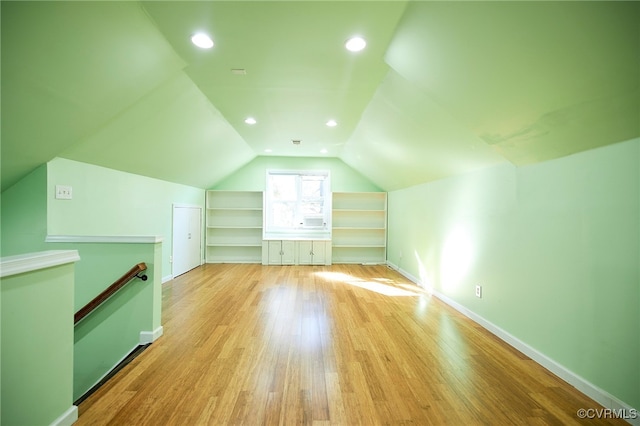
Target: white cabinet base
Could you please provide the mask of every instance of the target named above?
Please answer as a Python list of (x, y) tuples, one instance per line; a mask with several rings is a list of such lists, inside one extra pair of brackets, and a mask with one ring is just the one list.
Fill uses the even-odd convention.
[(263, 240), (262, 247), (262, 265), (331, 265), (331, 240)]

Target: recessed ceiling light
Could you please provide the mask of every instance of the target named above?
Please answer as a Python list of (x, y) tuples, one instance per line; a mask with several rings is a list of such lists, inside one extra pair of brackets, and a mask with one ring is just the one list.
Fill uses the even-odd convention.
[(326, 125), (329, 127), (333, 127), (337, 126), (337, 122), (335, 120), (331, 119), (326, 122)]
[(363, 50), (366, 46), (366, 42), (362, 37), (356, 36), (351, 38), (346, 41), (345, 46), (349, 51), (356, 52)]
[(263, 150), (265, 151), (263, 152), (267, 153), (271, 153), (272, 151), (272, 149), (268, 148)]
[(329, 151), (326, 149), (321, 149), (320, 152), (324, 154), (325, 154)]
[(212, 40), (207, 34), (203, 33), (195, 33), (191, 38), (192, 43), (198, 47), (206, 49), (210, 48), (214, 46), (214, 42)]
[(248, 117), (243, 121), (247, 124), (252, 125), (257, 123), (256, 119), (252, 117)]

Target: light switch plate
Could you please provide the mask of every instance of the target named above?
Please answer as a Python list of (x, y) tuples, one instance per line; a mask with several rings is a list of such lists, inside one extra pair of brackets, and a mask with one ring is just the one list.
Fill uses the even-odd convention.
[(72, 188), (71, 186), (61, 185), (56, 185), (56, 193), (55, 198), (58, 199), (72, 199)]

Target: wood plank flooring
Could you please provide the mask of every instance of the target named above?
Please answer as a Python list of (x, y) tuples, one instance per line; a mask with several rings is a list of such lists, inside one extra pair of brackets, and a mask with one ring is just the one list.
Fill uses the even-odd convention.
[[(576, 410), (602, 407), (513, 348), (385, 266), (342, 265), (326, 266), (279, 266), (212, 264), (200, 267), (163, 285), (163, 336), (80, 405), (78, 425), (214, 425), (235, 424), (258, 425), (367, 425), (580, 424)], [(595, 419), (588, 424), (626, 424), (623, 420)]]

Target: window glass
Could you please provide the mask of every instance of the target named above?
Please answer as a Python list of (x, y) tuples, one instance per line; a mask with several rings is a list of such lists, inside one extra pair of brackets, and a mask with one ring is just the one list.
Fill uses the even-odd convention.
[(291, 233), (314, 230), (325, 231), (330, 230), (330, 204), (329, 173), (313, 171), (306, 172), (278, 171), (267, 171), (267, 185), (265, 209), (265, 232)]

